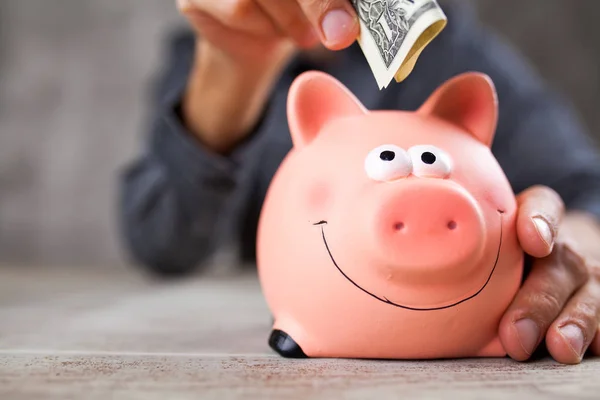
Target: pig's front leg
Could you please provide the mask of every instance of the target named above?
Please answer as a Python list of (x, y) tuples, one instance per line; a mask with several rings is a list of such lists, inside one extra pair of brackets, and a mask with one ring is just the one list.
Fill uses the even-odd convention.
[(277, 329), (273, 329), (269, 338), (269, 346), (275, 351), (282, 356), (286, 358), (307, 358), (306, 354), (303, 351), (300, 346), (296, 343), (292, 337), (285, 332)]
[(305, 337), (304, 330), (300, 329), (298, 325), (289, 321), (286, 319), (274, 319), (273, 328), (268, 341), (269, 346), (280, 355), (286, 358), (308, 358), (305, 352), (302, 348), (302, 339)]

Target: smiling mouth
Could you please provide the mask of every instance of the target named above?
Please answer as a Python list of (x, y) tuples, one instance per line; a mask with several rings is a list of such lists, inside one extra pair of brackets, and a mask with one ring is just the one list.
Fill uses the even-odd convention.
[(357, 288), (377, 300), (389, 305), (400, 308), (413, 311), (433, 311), (446, 309), (457, 306), (476, 297), (478, 295), (483, 291), (490, 281), (498, 264), (503, 237), (503, 217), (504, 211), (500, 210), (497, 210), (500, 216), (500, 235), (498, 248), (494, 264), (486, 281), (478, 291), (472, 295), (448, 305), (444, 306), (428, 308), (420, 308), (407, 306), (395, 303), (386, 298), (375, 295), (362, 287), (349, 277), (340, 267), (336, 261), (329, 247), (323, 227), (329, 223), (324, 220), (314, 224), (313, 225), (321, 227), (321, 231), (324, 244), (331, 260), (333, 264), (340, 273), (351, 283)]

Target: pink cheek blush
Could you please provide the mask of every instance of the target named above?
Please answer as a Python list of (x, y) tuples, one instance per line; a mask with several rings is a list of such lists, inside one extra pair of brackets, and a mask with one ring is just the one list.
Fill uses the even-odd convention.
[[(306, 197), (307, 204), (307, 208), (314, 211), (316, 213), (322, 213), (329, 207), (327, 207), (331, 200), (331, 192), (330, 185), (325, 182), (318, 182), (311, 185), (307, 191), (307, 199)], [(318, 215), (317, 218), (325, 218), (325, 215)]]

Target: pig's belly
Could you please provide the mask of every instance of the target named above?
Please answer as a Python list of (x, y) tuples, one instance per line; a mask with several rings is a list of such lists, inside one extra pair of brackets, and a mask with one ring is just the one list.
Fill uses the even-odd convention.
[(500, 274), (478, 296), (466, 302), (444, 310), (428, 311), (413, 311), (394, 307), (366, 296), (359, 302), (349, 304), (332, 296), (317, 296), (320, 308), (299, 308), (276, 314), (275, 328), (283, 330), (295, 340), (308, 357), (364, 358), (387, 359), (425, 359), (474, 357), (483, 355), (504, 356), (503, 351), (497, 347), (490, 353), (490, 347), (497, 339), (499, 322), (519, 287), (520, 273), (518, 267)]
[(451, 320), (438, 314), (435, 318), (411, 317), (407, 316), (393, 324), (382, 324), (377, 327), (356, 327), (359, 329), (348, 329), (345, 340), (339, 337), (329, 336), (314, 337), (314, 341), (308, 338), (305, 345), (307, 354), (313, 357), (341, 357), (358, 358), (411, 359), (459, 358), (476, 356), (496, 338), (500, 316), (478, 321), (465, 317), (461, 318), (454, 316)]
[(283, 321), (276, 323), (276, 328), (284, 330), (291, 335), (309, 357), (362, 358), (385, 359), (424, 359), (472, 357), (480, 355), (481, 351), (496, 338), (500, 315), (475, 322), (472, 318), (451, 316), (451, 312), (445, 312), (445, 316), (439, 315), (428, 318), (421, 316), (406, 316), (395, 321), (381, 322), (373, 326), (356, 326), (351, 323), (345, 324), (344, 330), (331, 330), (327, 327), (311, 325), (309, 329), (296, 329), (303, 325)]

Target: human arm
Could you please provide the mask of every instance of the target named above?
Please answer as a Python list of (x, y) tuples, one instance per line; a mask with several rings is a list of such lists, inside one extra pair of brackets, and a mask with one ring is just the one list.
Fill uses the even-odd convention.
[[(241, 178), (240, 165), (253, 157), (253, 152), (241, 148), (227, 156), (221, 155), (204, 146), (185, 126), (181, 117), (181, 101), (194, 60), (195, 38), (190, 32), (176, 36), (169, 45), (168, 62), (155, 85), (150, 109), (152, 116), (142, 153), (123, 173), (120, 178), (119, 214), (121, 235), (128, 251), (134, 261), (152, 272), (162, 275), (184, 274), (192, 271), (209, 259), (219, 244), (222, 235), (223, 221), (233, 199), (242, 200), (247, 194), (246, 188), (238, 183)], [(260, 122), (252, 132), (260, 134)]]
[[(178, 2), (182, 13), (187, 17), (194, 32), (179, 37), (171, 45), (164, 74), (160, 77), (151, 107), (152, 121), (143, 154), (122, 174), (119, 204), (121, 233), (128, 252), (136, 262), (153, 271), (162, 274), (176, 274), (189, 273), (208, 259), (223, 240), (236, 241), (226, 229), (244, 223), (231, 223), (231, 219), (250, 220), (259, 208), (254, 183), (257, 179), (255, 166), (260, 154), (260, 144), (255, 141), (262, 136), (262, 119), (267, 112), (270, 92), (282, 67), (293, 53), (293, 47), (285, 37), (274, 33), (272, 24), (262, 13), (251, 13), (259, 9), (254, 1), (236, 0), (223, 7), (214, 1), (195, 0)], [(306, 17), (297, 13), (287, 26), (289, 35), (305, 46), (306, 36), (300, 28), (309, 26), (307, 18), (316, 18), (346, 0), (331, 2)], [(331, 48), (342, 47), (344, 38), (327, 42)], [(306, 10), (316, 7), (308, 5)]]

